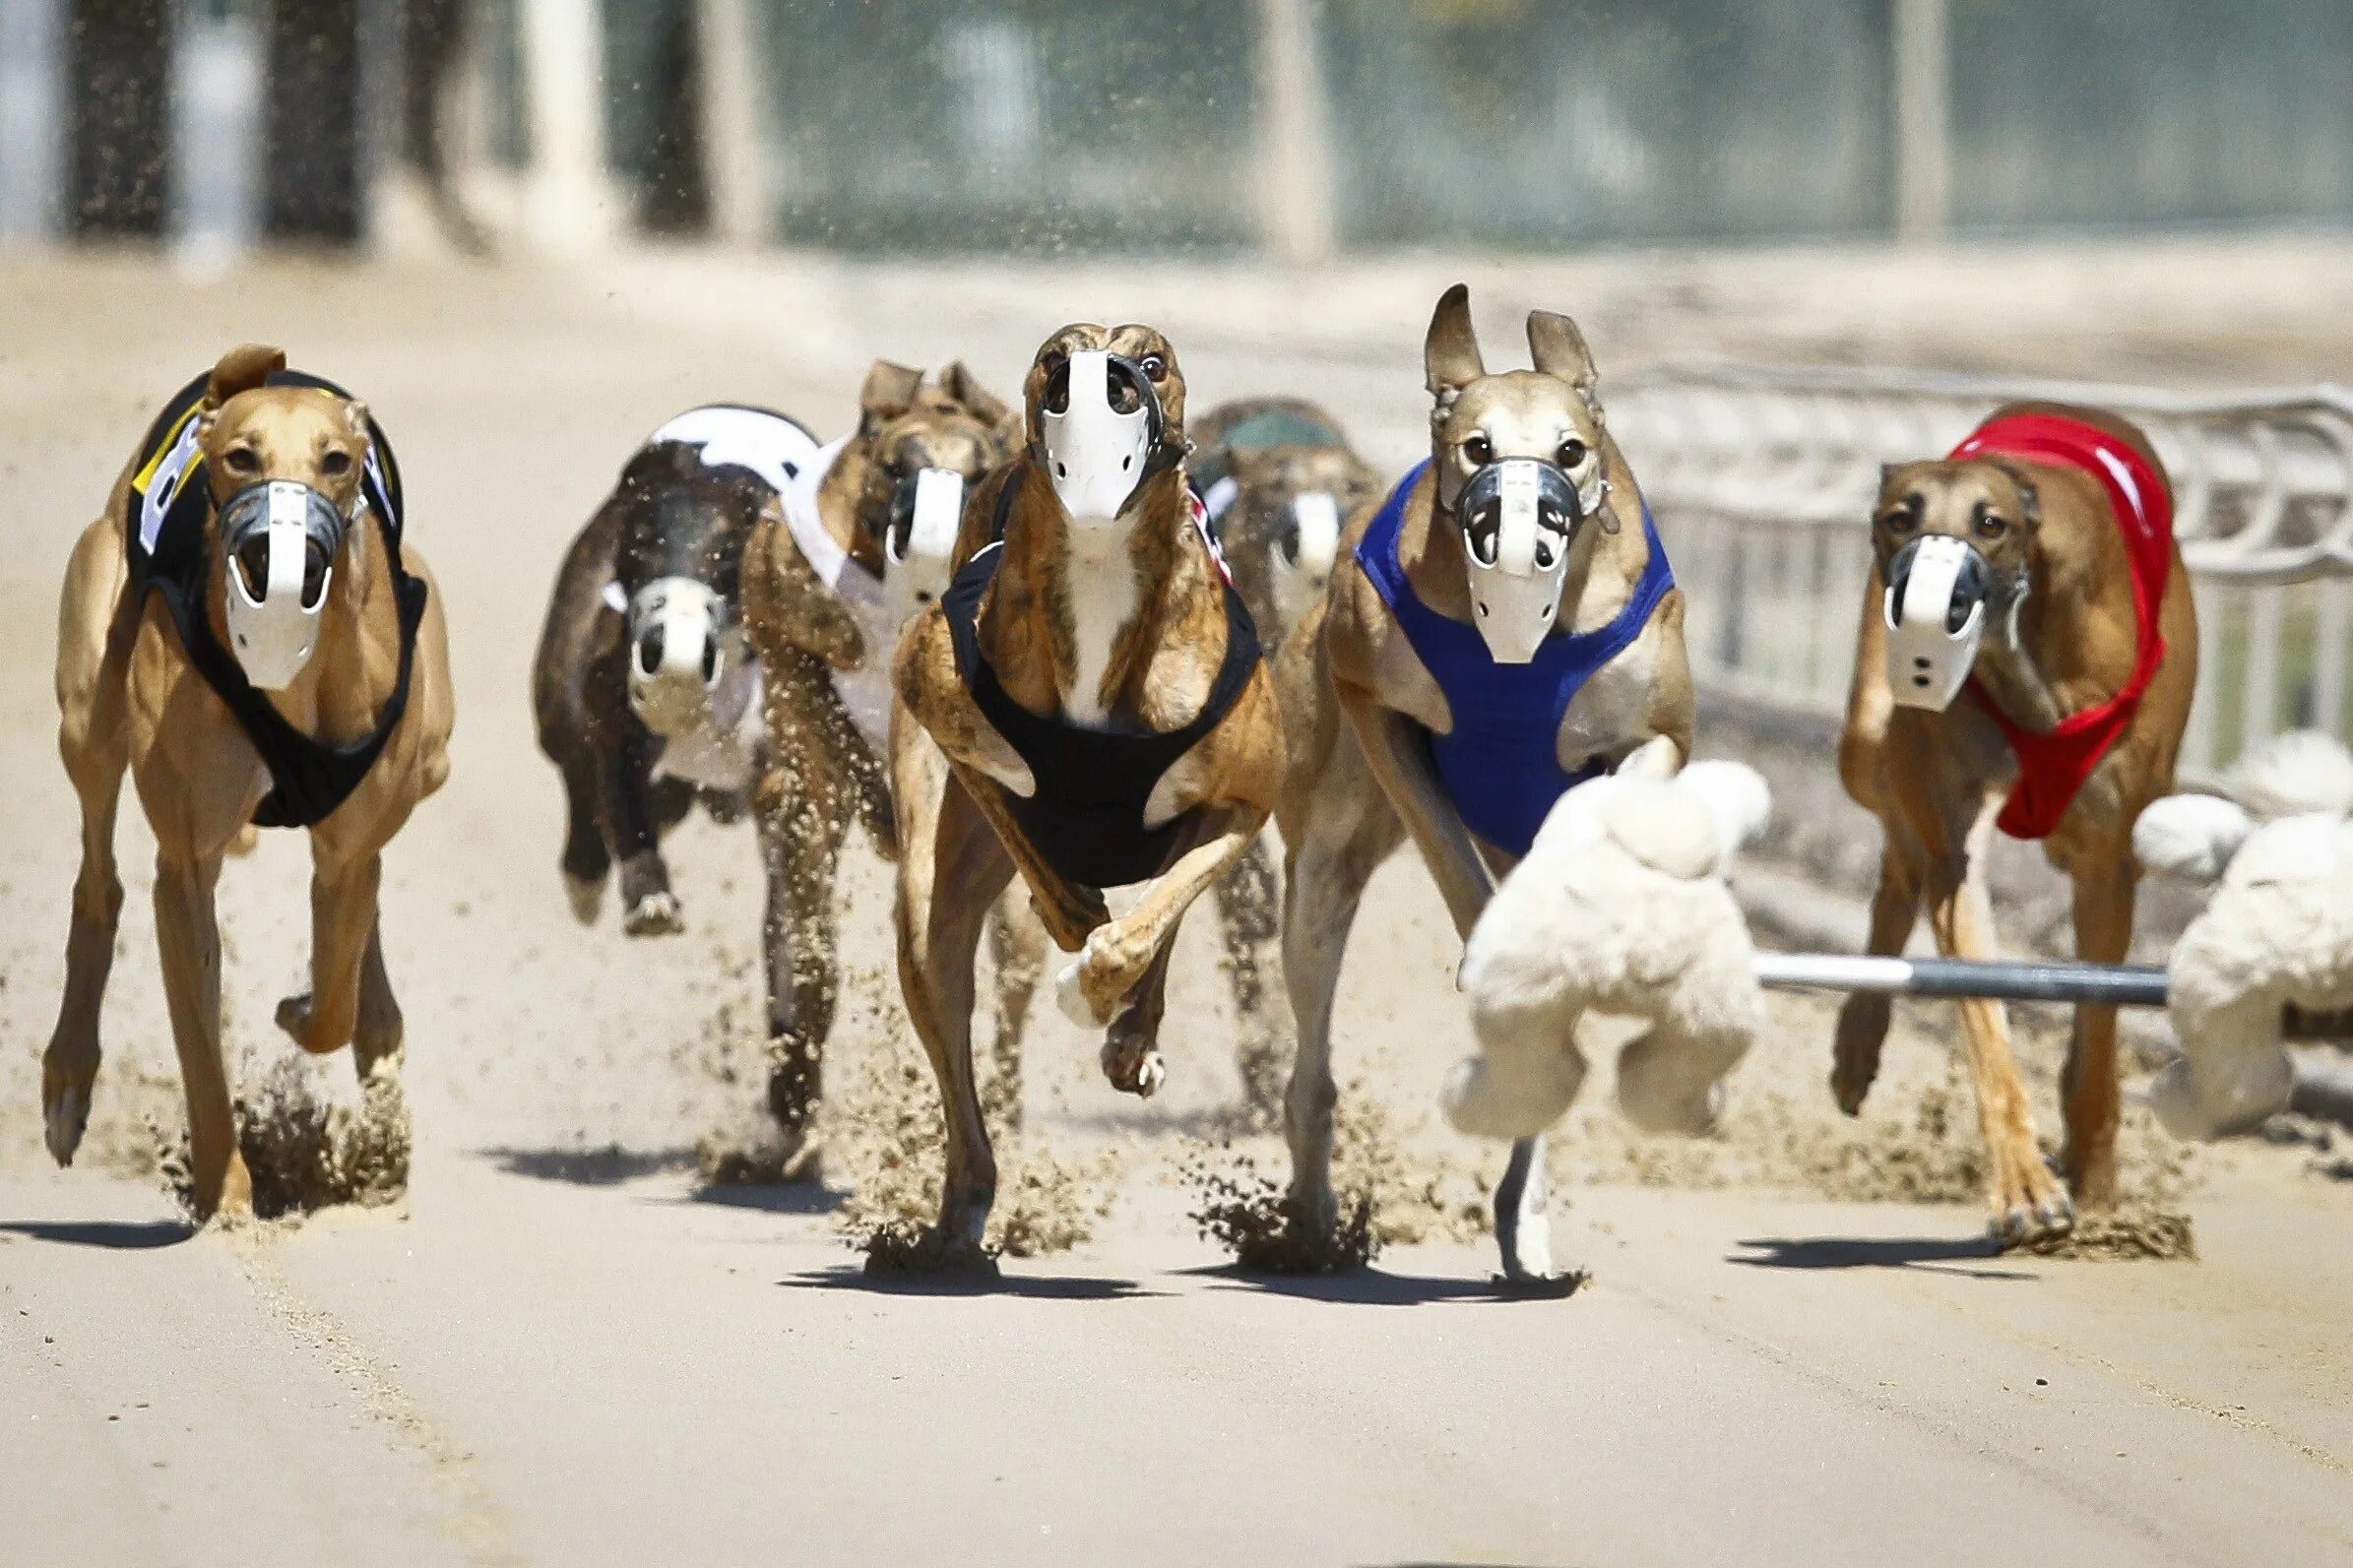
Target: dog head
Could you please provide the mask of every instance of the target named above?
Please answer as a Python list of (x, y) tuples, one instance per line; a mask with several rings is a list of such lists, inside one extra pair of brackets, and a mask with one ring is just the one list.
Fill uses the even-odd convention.
[(286, 365), (282, 349), (246, 345), (223, 356), (211, 374), (198, 413), (197, 438), (213, 505), (214, 545), (223, 561), (223, 595), (228, 644), (252, 683), (264, 689), (285, 689), (308, 666), (334, 573), (363, 500), (362, 480), (372, 448), (371, 425), (363, 404), (313, 387), (266, 384)]
[(1108, 525), (1122, 517), (1154, 479), (1177, 467), (1184, 455), (1185, 383), (1169, 341), (1154, 328), (1131, 324), (1110, 329), (1090, 324), (1072, 324), (1053, 334), (1039, 349), (1024, 385), (1024, 426), (1028, 452), (1045, 471), (1065, 516), (1080, 527)]
[(1276, 638), (1284, 636), (1322, 596), (1339, 550), (1347, 520), (1378, 495), (1378, 477), (1350, 448), (1338, 445), (1280, 445), (1235, 451), (1228, 475), (1234, 487), (1218, 518), (1218, 534), (1237, 585), (1262, 625)]
[(1885, 594), (1883, 602), (1890, 691), (1900, 705), (1940, 710), (1948, 706), (1970, 672), (1989, 627), (2016, 646), (2019, 613), (2034, 579), (2040, 512), (2036, 486), (2019, 469), (1997, 458), (1917, 461), (1885, 468), (1873, 517), (1873, 549)]
[(1525, 663), (1557, 621), (1570, 551), (1588, 518), (1609, 533), (1618, 530), (1608, 505), (1610, 458), (1593, 361), (1579, 331), (1566, 316), (1531, 311), (1526, 328), (1535, 369), (1489, 374), (1484, 365), (1470, 314), (1467, 287), (1458, 283), (1441, 295), (1425, 341), (1426, 382), (1431, 397), (1432, 470), (1438, 513), (1461, 533), (1477, 625), (1497, 662)]
[(620, 509), (614, 584), (626, 617), (626, 651), (630, 704), (650, 731), (667, 738), (706, 723), (729, 728), (742, 714), (718, 712), (723, 697), (748, 699), (748, 683), (726, 678), (748, 663), (738, 613), (743, 549), (774, 494), (760, 476), (739, 466), (707, 463), (700, 448), (686, 442), (659, 441), (640, 450), (625, 469), (611, 504)]
[(1004, 404), (982, 388), (962, 362), (952, 362), (928, 382), (919, 370), (877, 360), (860, 390), (859, 429), (834, 463), (854, 509), (853, 554), (883, 582), (886, 598), (903, 620), (946, 591), (965, 496), (980, 477), (1009, 455), (1015, 438), (1016, 418)]

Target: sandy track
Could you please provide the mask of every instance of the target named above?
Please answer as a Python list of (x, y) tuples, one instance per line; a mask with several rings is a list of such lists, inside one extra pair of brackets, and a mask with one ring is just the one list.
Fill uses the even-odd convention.
[[(190, 286), (127, 260), (0, 264), (0, 772), (12, 784), (0, 865), (0, 1469), (12, 1558), (180, 1561), (917, 1560), (1695, 1561), (2353, 1561), (2353, 1364), (2341, 1327), (2353, 1287), (2353, 1193), (2300, 1149), (2235, 1148), (2193, 1163), (2197, 1264), (2089, 1265), (1989, 1257), (1969, 1207), (1826, 1202), (1792, 1194), (1791, 1146), (1850, 1136), (1822, 1102), (1819, 1011), (1795, 1006), (1737, 1085), (1732, 1138), (1693, 1155), (1630, 1142), (1596, 1107), (1560, 1158), (1615, 1179), (1567, 1193), (1558, 1249), (1597, 1273), (1570, 1302), (1494, 1301), (1485, 1243), (1396, 1247), (1371, 1276), (1303, 1285), (1239, 1280), (1192, 1231), (1169, 1165), (1232, 1094), (1223, 1003), (1200, 920), (1178, 962), (1169, 1096), (1142, 1108), (1105, 1089), (1079, 1036), (1049, 1018), (1035, 1030), (1030, 1110), (1045, 1148), (1117, 1156), (1122, 1201), (1078, 1252), (1016, 1263), (991, 1296), (865, 1289), (819, 1195), (798, 1188), (696, 1192), (681, 1161), (744, 1095), (712, 1076), (747, 1001), (756, 891), (747, 838), (701, 827), (677, 843), (690, 933), (661, 944), (573, 927), (554, 880), (555, 783), (530, 745), (525, 673), (553, 556), (633, 442), (673, 408), (707, 396), (755, 396), (838, 428), (863, 354), (967, 352), (1001, 386), (1043, 331), (1118, 293), (1101, 268), (1062, 291), (1020, 277), (966, 277), (949, 317), (911, 316), (920, 277), (646, 258), (593, 279), (403, 267), (357, 273), (276, 265), (256, 282)], [(61, 1174), (38, 1152), (36, 1057), (53, 1010), (72, 850), (47, 683), (54, 584), (68, 543), (159, 393), (239, 336), (270, 336), (366, 393), (402, 447), (420, 541), (448, 592), (461, 702), (455, 782), (390, 852), (386, 902), (393, 973), (409, 1013), (418, 1158), (409, 1205), (187, 1241), (142, 1157), (144, 1115), (176, 1125), (177, 1092), (155, 969), (144, 827), (123, 830), (127, 907), (91, 1156)], [(1421, 274), (1354, 278), (1285, 314), (1271, 362), (1248, 358), (1249, 322), (1284, 290), (1253, 277), (1151, 284), (1205, 398), (1289, 384), (1410, 428)], [(1383, 872), (1343, 992), (1342, 1061), (1398, 1119), (1408, 1156), (1468, 1186), (1493, 1160), (1418, 1125), (1464, 1035), (1435, 902), (1417, 870)], [(230, 1031), (247, 1078), (286, 1049), (265, 1020), (303, 963), (299, 846), (284, 841), (224, 882)], [(2125, 360), (2313, 375), (2346, 335), (2342, 300), (2247, 306), (2259, 331), (2142, 332)], [(1631, 262), (1578, 277), (1665, 346), (1686, 345), (1754, 287), (1793, 316), (1791, 271), (1662, 272)], [(838, 1059), (873, 1061), (908, 1047), (880, 977), (883, 880), (859, 857), (847, 904), (857, 992)], [(1907, 342), (1903, 303), (1928, 291), (1893, 278), (1786, 331), (1849, 348)], [(1938, 1016), (1920, 1015), (1867, 1126), (1891, 1145), (1942, 1079)], [(2169, 273), (2140, 282), (2140, 319), (2160, 319), (2185, 287)]]

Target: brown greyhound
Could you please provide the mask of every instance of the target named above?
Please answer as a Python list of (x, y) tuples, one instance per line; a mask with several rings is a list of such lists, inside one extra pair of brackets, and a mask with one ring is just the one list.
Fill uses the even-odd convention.
[[(1113, 1087), (1149, 1096), (1164, 1076), (1157, 1046), (1170, 950), (1182, 913), (1250, 845), (1281, 787), (1282, 742), (1276, 702), (1246, 610), (1226, 580), (1185, 483), (1184, 382), (1166, 338), (1147, 326), (1064, 327), (1042, 345), (1025, 380), (1025, 449), (983, 483), (966, 508), (955, 584), (910, 627), (896, 658), (892, 791), (902, 848), (896, 920), (902, 989), (941, 1089), (948, 1164), (931, 1251), (943, 1266), (989, 1269), (982, 1241), (996, 1172), (975, 1090), (970, 1048), (974, 954), (983, 914), (1018, 870), (1055, 943), (1080, 957), (1057, 976), (1057, 1001), (1082, 1026), (1110, 1029), (1102, 1059)], [(1112, 917), (1103, 889), (1140, 884), (1128, 912)]]
[[(1347, 519), (1377, 497), (1379, 476), (1357, 453), (1333, 417), (1304, 400), (1271, 398), (1225, 403), (1188, 421), (1196, 443), (1188, 474), (1203, 496), (1213, 534), (1269, 654), (1281, 650), (1300, 621), (1323, 597)], [(1278, 1115), (1291, 1052), (1270, 992), (1281, 897), (1268, 842), (1262, 835), (1212, 892), (1225, 939), (1225, 962), (1240, 1028), (1236, 1054), (1246, 1115), (1269, 1124)]]
[(42, 1075), (48, 1149), (69, 1164), (85, 1128), (100, 1053), (98, 1026), (121, 902), (112, 838), (122, 777), (128, 768), (158, 842), (155, 905), (163, 980), (189, 1106), (194, 1204), (199, 1220), (250, 1211), (250, 1179), (238, 1151), (221, 1035), (220, 955), (214, 897), (223, 855), (249, 825), (309, 827), (313, 852), (311, 991), (280, 1003), (276, 1021), (307, 1051), (326, 1054), (351, 1043), (361, 1078), (397, 1069), (404, 1029), (384, 964), (378, 909), (381, 851), (417, 803), (445, 782), (453, 711), (442, 610), (421, 561), (402, 544), (398, 466), (364, 406), (316, 379), (289, 372), (279, 349), (249, 345), (230, 350), (159, 416), (71, 555), (61, 602), (57, 673), (62, 754), (81, 802), (84, 854), (74, 893), (65, 990)]
[[(1292, 756), (1278, 820), (1287, 850), (1283, 948), (1300, 1047), (1285, 1110), (1294, 1171), (1288, 1203), (1293, 1245), (1269, 1262), (1331, 1267), (1336, 1211), (1329, 1170), (1336, 1091), (1330, 1068), (1330, 1014), (1345, 944), (1366, 881), (1410, 832), (1464, 939), (1553, 802), (1578, 780), (1617, 768), (1672, 777), (1690, 753), (1694, 703), (1683, 637), (1684, 604), (1630, 470), (1605, 425), (1592, 357), (1569, 318), (1537, 310), (1526, 321), (1535, 369), (1490, 374), (1481, 356), (1463, 284), (1439, 299), (1424, 345), (1432, 453), (1378, 509), (1356, 516), (1324, 603), (1286, 645), (1278, 672)], [(1517, 1141), (1494, 1200), (1497, 1239), (1507, 1280), (1538, 1283), (1552, 1278), (1540, 1138)]]
[[(1940, 953), (1989, 959), (1997, 948), (1984, 865), (1994, 831), (2042, 839), (2049, 861), (2072, 879), (2077, 957), (2106, 963), (2124, 960), (2131, 935), (2137, 876), (2130, 836), (2142, 806), (2170, 789), (2194, 688), (2198, 644), (2193, 596), (2171, 530), (2172, 492), (2160, 461), (2136, 427), (2096, 409), (2042, 403), (2005, 406), (1949, 457), (1886, 469), (1873, 520), (1874, 559), (1839, 762), (1846, 790), (1880, 819), (1886, 842), (1871, 917), (1870, 952), (1900, 953), (1925, 902)], [(2069, 1229), (2077, 1204), (2093, 1210), (2113, 1203), (2119, 1096), (2114, 1007), (2079, 1005), (2065, 1073), (2065, 1187), (2044, 1161), (2000, 1002), (1969, 999), (1958, 1004), (1988, 1155), (1987, 1193), (1995, 1234), (2015, 1242)], [(1891, 1011), (1887, 997), (1856, 993), (1841, 1008), (1832, 1084), (1840, 1107), (1857, 1113), (1875, 1077)]]
[[(855, 821), (888, 858), (899, 849), (886, 777), (892, 657), (906, 620), (938, 600), (948, 584), (967, 492), (1010, 453), (1018, 432), (1017, 416), (957, 362), (927, 381), (922, 371), (877, 360), (860, 390), (858, 426), (822, 454), (816, 470), (755, 533), (746, 551), (742, 589), (745, 631), (763, 668), (768, 754), (752, 797), (769, 870), (771, 1110), (789, 1141), (801, 1141), (818, 1099), (823, 1050), (836, 1009), (839, 967), (834, 896), (839, 853)], [(1019, 1040), (1043, 962), (1044, 932), (1017, 901), (1006, 900), (988, 925), (998, 975), (993, 1097), (1008, 1118), (1019, 1119)]]

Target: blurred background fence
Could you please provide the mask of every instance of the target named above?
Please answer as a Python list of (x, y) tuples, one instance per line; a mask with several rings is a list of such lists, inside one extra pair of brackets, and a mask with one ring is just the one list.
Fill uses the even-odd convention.
[(383, 184), (403, 162), (458, 193), (443, 216), (577, 245), (626, 227), (858, 249), (1262, 248), (1305, 260), (1342, 248), (1508, 247), (2345, 221), (2353, 217), (2353, 7), (2342, 0), (0, 0), (0, 239), (75, 233), (365, 240)]

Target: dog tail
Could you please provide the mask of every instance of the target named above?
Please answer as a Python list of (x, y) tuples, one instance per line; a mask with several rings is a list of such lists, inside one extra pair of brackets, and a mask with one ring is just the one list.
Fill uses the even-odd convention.
[(2298, 730), (2279, 735), (2240, 760), (2228, 774), (2227, 790), (2258, 822), (2309, 814), (2342, 816), (2353, 810), (2353, 756), (2335, 738), (2315, 730)]

